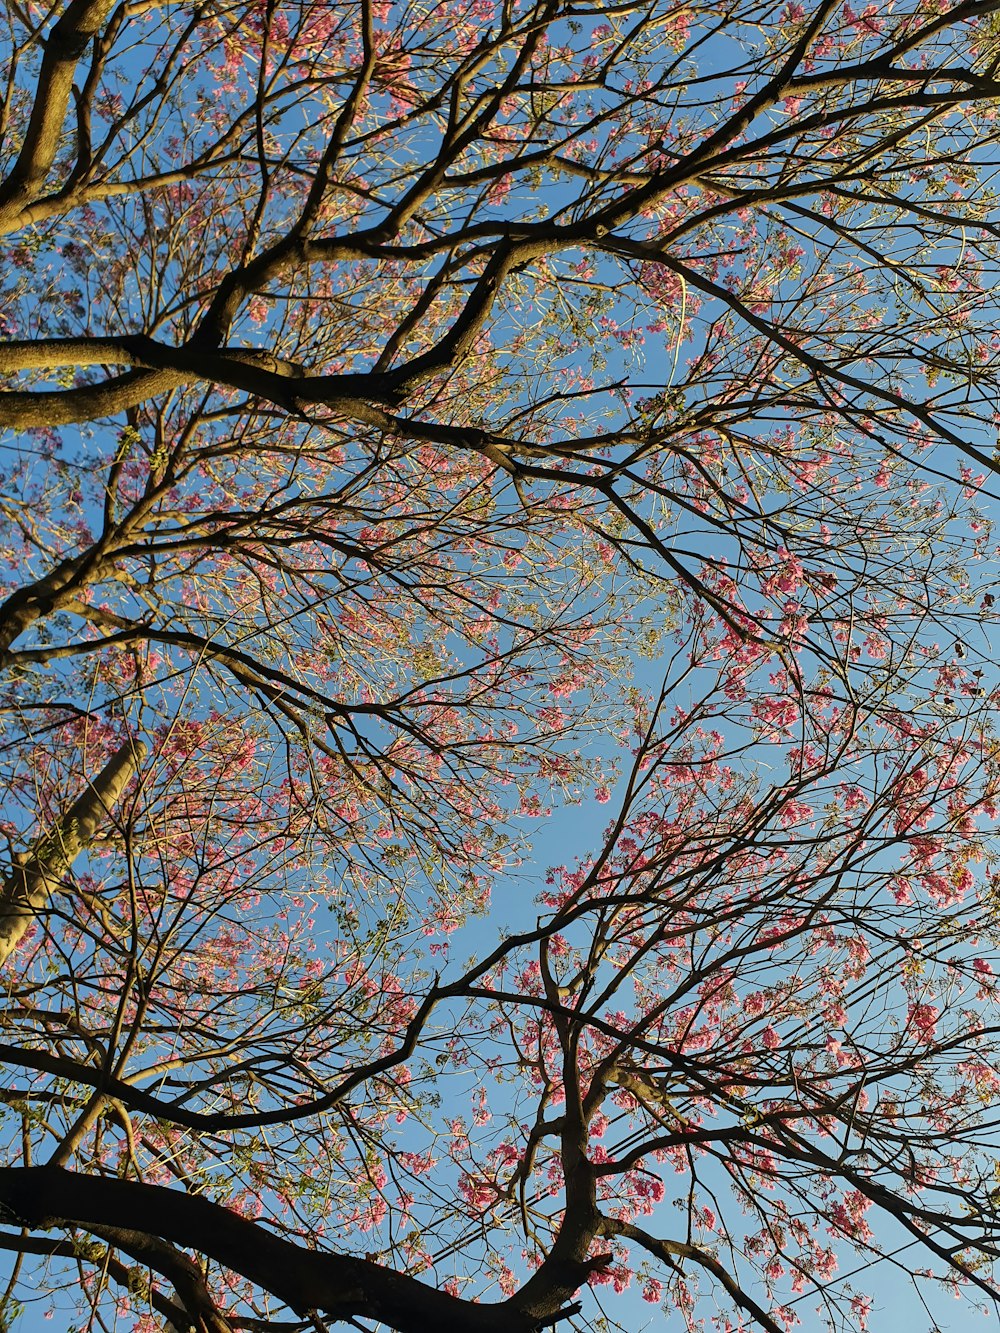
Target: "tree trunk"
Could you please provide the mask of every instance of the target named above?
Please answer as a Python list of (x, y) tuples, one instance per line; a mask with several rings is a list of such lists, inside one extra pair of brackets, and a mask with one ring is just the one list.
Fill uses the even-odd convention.
[(116, 805), (125, 786), (148, 756), (148, 745), (129, 737), (51, 830), (39, 839), (30, 850), (16, 856), (11, 870), (0, 886), (0, 965), (6, 962), (39, 912), (44, 909), (52, 890), (82, 851), (88, 848)]

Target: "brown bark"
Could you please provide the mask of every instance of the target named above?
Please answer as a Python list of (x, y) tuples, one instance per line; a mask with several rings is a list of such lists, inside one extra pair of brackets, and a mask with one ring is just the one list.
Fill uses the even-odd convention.
[(20, 226), (22, 210), (32, 202), (45, 183), (56, 157), (72, 91), (75, 70), (88, 45), (100, 31), (114, 4), (114, 0), (73, 0), (48, 35), (31, 114), (17, 160), (6, 179), (0, 186), (0, 231), (6, 233)]
[(31, 850), (16, 857), (13, 867), (0, 886), (0, 966), (7, 960), (39, 913), (44, 910), (53, 889), (80, 853), (88, 848), (118, 802), (124, 788), (148, 755), (148, 748), (144, 742), (129, 737), (50, 831), (39, 839)]
[[(72, 1223), (88, 1227), (113, 1227), (155, 1236), (205, 1255), (276, 1296), (300, 1316), (313, 1311), (334, 1319), (366, 1318), (380, 1321), (400, 1333), (532, 1333), (559, 1321), (557, 1309), (520, 1309), (518, 1299), (500, 1304), (474, 1304), (428, 1286), (415, 1278), (364, 1259), (306, 1249), (281, 1238), (200, 1195), (130, 1181), (87, 1176), (52, 1167), (0, 1168), (0, 1213), (31, 1230)], [(580, 1283), (586, 1278), (586, 1264), (577, 1273)]]

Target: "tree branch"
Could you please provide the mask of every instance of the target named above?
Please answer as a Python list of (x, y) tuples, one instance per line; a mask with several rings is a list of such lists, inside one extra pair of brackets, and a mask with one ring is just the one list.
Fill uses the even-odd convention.
[(342, 1320), (357, 1317), (380, 1320), (399, 1333), (536, 1333), (558, 1310), (519, 1310), (517, 1299), (499, 1304), (478, 1304), (458, 1298), (370, 1260), (309, 1250), (277, 1236), (203, 1196), (130, 1181), (87, 1176), (47, 1167), (0, 1168), (0, 1212), (29, 1229), (46, 1229), (70, 1222), (91, 1228), (111, 1227), (158, 1237), (175, 1245), (197, 1250), (277, 1297), (299, 1316), (313, 1309)]
[(81, 852), (87, 849), (119, 800), (124, 788), (148, 756), (148, 746), (129, 736), (51, 831), (41, 837), (30, 851), (15, 857), (13, 867), (0, 886), (0, 966), (5, 963), (31, 924), (46, 905), (53, 889)]

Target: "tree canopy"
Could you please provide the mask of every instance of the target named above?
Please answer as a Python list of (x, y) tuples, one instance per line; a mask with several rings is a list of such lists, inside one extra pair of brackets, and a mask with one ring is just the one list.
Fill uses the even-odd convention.
[(1000, 7), (995, 0), (903, 0), (897, 5), (620, 0), (56, 2), (6, 1), (0, 110), (0, 765), (2, 1036), (0, 1246), (10, 1257), (2, 1320), (40, 1304), (88, 1329), (524, 1333), (637, 1326), (643, 1310), (690, 1329), (866, 1328), (876, 1261), (988, 1307), (997, 1299), (1000, 1091), (997, 681), (992, 642), (999, 568), (990, 519), (1000, 382), (994, 177), (1000, 97)]

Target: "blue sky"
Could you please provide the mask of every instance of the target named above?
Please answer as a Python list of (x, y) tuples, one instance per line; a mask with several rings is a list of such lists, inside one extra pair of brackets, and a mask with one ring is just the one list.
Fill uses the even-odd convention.
[[(603, 807), (595, 821), (593, 804), (557, 809), (551, 818), (531, 822), (530, 832), (536, 842), (532, 857), (511, 880), (511, 893), (496, 892), (490, 916), (473, 922), (453, 940), (452, 955), (479, 951), (493, 941), (497, 924), (509, 930), (532, 922), (537, 911), (533, 903), (534, 891), (543, 884), (546, 865), (569, 862), (593, 849), (600, 832), (600, 821), (613, 806)], [(872, 1295), (877, 1305), (872, 1325), (877, 1329), (901, 1330), (926, 1326), (928, 1319), (903, 1272), (887, 1260), (855, 1273), (850, 1258), (844, 1263), (844, 1279), (853, 1272), (852, 1283), (858, 1291)], [(638, 394), (656, 391), (677, 377), (693, 347), (680, 347), (667, 336), (659, 344), (650, 338), (639, 360), (610, 364), (607, 373), (610, 380), (627, 373)], [(630, 1294), (620, 1302), (609, 1302), (609, 1310), (626, 1327), (638, 1328), (662, 1326), (664, 1316), (640, 1300), (637, 1294)], [(731, 559), (736, 547), (720, 539), (709, 549), (704, 528), (683, 538), (696, 554)], [(968, 1311), (943, 1298), (933, 1307), (941, 1328), (967, 1323)], [(822, 1326), (811, 1311), (812, 1297), (796, 1301), (805, 1329)], [(637, 661), (638, 682), (646, 688), (655, 685), (655, 663)], [(32, 1307), (22, 1317), (21, 1328), (28, 1333), (46, 1326)], [(895, 1251), (898, 1239), (887, 1226), (878, 1233), (880, 1241)], [(953, 476), (953, 459), (940, 456), (940, 467)], [(912, 1251), (903, 1248), (898, 1256), (904, 1267)], [(623, 323), (632, 317), (630, 309), (621, 307)], [(698, 542), (707, 546), (699, 551)], [(601, 741), (594, 742), (600, 752)]]

